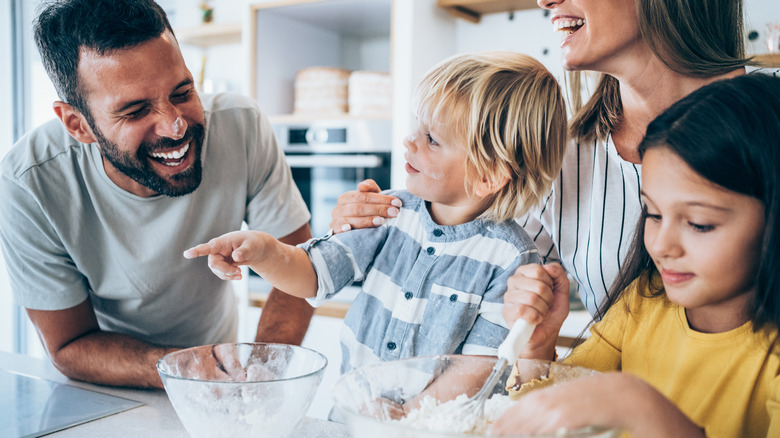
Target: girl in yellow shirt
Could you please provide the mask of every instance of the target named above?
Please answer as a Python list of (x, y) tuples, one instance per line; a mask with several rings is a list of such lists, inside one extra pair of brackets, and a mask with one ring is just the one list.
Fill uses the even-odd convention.
[[(780, 111), (780, 78), (759, 74), (750, 74), (706, 85), (675, 104), (650, 124), (641, 146), (643, 212), (631, 250), (603, 308), (605, 317), (591, 327), (591, 336), (564, 361), (599, 370), (604, 373), (528, 393), (493, 426), (496, 434), (548, 432), (591, 425), (618, 427), (637, 437), (780, 437), (780, 361), (778, 331), (780, 324)], [(539, 324), (521, 357), (552, 359), (558, 331), (568, 312), (568, 284), (548, 284), (540, 271), (561, 269), (549, 264), (513, 278), (506, 293), (504, 315), (510, 324), (519, 317)]]

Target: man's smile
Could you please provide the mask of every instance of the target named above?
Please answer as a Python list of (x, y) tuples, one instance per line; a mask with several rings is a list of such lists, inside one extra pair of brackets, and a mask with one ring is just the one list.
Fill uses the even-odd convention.
[(148, 155), (168, 166), (175, 166), (179, 164), (189, 149), (190, 143), (188, 142), (178, 149), (168, 152), (153, 152)]

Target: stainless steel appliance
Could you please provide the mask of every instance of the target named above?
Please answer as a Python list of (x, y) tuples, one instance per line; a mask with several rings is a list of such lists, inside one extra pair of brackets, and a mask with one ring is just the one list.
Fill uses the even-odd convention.
[(350, 190), (356, 190), (357, 184), (367, 178), (374, 179), (384, 190), (390, 186), (391, 140), (392, 121), (387, 119), (353, 118), (318, 120), (301, 120), (296, 118), (292, 121), (272, 120), (275, 134), (284, 151), (295, 181), (312, 215), (311, 226), (314, 237), (327, 233), (330, 227), (331, 213), (336, 204), (339, 195)]

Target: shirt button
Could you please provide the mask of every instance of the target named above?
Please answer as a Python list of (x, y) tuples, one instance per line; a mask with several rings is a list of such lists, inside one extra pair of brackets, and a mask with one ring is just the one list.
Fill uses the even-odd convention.
[(428, 247), (426, 251), (427, 251), (427, 254), (432, 255), (435, 253), (435, 249), (432, 247)]
[(449, 299), (451, 302), (455, 302), (459, 299), (458, 298), (457, 294), (452, 294), (449, 298)]
[(397, 346), (396, 345), (394, 342), (390, 342), (387, 344), (387, 348), (392, 351), (393, 350), (395, 350)]
[(412, 299), (413, 295), (411, 292), (406, 292), (404, 295), (404, 297), (408, 300)]
[(443, 235), (443, 231), (440, 229), (435, 229), (433, 232), (434, 236), (439, 237), (442, 235)]

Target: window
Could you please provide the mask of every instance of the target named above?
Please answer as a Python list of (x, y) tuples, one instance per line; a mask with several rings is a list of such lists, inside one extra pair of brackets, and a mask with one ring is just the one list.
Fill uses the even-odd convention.
[[(0, 159), (3, 157), (13, 142), (12, 99), (12, 74), (13, 68), (12, 61), (12, 20), (13, 14), (9, 14), (11, 7), (10, 0), (0, 0), (0, 7), (2, 11), (0, 18), (0, 63)], [(0, 253), (0, 302), (0, 350), (8, 351), (13, 350), (15, 338), (14, 309), (11, 298), (11, 294), (2, 254)]]
[[(35, 2), (28, 0), (0, 0), (0, 73), (0, 159), (8, 152), (16, 140), (30, 129), (52, 118), (54, 114), (50, 104), (57, 99), (56, 93), (44, 70), (33, 41), (31, 28), (34, 12)], [(23, 309), (13, 303), (9, 282), (2, 254), (0, 254), (0, 349), (28, 354), (35, 356), (43, 356), (43, 350)]]

